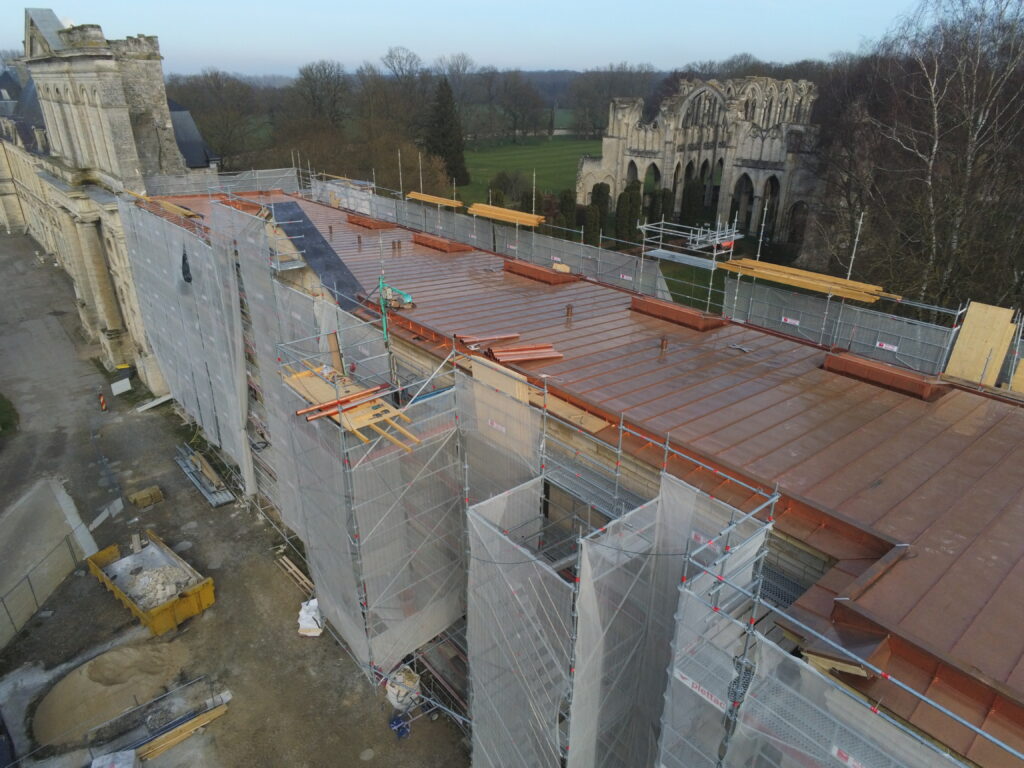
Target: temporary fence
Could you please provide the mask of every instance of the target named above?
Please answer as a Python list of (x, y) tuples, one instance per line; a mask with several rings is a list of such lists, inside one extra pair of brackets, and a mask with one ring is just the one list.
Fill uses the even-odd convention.
[(832, 297), (793, 292), (758, 281), (729, 277), (725, 280), (723, 313), (732, 319), (776, 331), (824, 346), (842, 348), (870, 358), (929, 374), (937, 374), (943, 370), (959, 321), (959, 312), (934, 308), (948, 318), (949, 325), (944, 326), (852, 305)]
[[(665, 237), (680, 239), (683, 234), (649, 225), (658, 231), (656, 240), (646, 235), (644, 243), (629, 243), (602, 236), (599, 242), (613, 244), (614, 249), (588, 245), (574, 232), (571, 240), (505, 225), (415, 201), (398, 199), (375, 185), (336, 179), (313, 179), (312, 198), (336, 207), (344, 208), (542, 266), (560, 265), (595, 281), (669, 301), (681, 303), (826, 346), (842, 348), (873, 359), (934, 375), (942, 370), (956, 333), (960, 312), (939, 307), (925, 308), (947, 319), (945, 325), (853, 305), (837, 298), (792, 292), (760, 282), (731, 277), (714, 268), (714, 254), (701, 251), (708, 243), (694, 245), (692, 232), (681, 246), (664, 245)], [(723, 240), (731, 229), (710, 232), (709, 242)], [(724, 243), (730, 248), (715, 252), (720, 260), (731, 255), (731, 240)]]
[(17, 633), (36, 613), (47, 598), (86, 555), (91, 553), (83, 551), (73, 532), (65, 535), (44, 555), (12, 586), (0, 598), (0, 650), (13, 639)]
[(150, 213), (123, 199), (118, 199), (136, 291), (149, 342), (161, 366), (171, 394), (203, 430), (208, 441), (217, 446), (241, 468), (248, 492), (254, 491), (245, 432), (246, 407), (244, 362), (236, 270), (232, 250), (214, 245), (173, 222)]
[(145, 178), (146, 193), (151, 196), (203, 194), (225, 192), (261, 191), (279, 189), (288, 193), (299, 193), (303, 187), (300, 170), (295, 168), (282, 168), (278, 169), (264, 169), (233, 172), (193, 171), (186, 175), (153, 175)]

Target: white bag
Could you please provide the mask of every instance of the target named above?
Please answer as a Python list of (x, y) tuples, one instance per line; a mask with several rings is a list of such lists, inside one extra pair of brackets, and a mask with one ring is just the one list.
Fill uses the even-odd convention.
[(318, 605), (318, 600), (314, 598), (306, 602), (302, 603), (298, 618), (299, 634), (304, 636), (317, 637), (321, 635), (323, 631), (323, 620)]

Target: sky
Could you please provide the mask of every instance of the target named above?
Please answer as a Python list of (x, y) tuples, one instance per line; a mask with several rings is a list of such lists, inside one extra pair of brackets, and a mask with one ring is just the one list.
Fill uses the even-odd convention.
[[(64, 22), (100, 24), (107, 39), (143, 33), (159, 36), (165, 73), (194, 73), (208, 67), (256, 75), (270, 74), (293, 75), (301, 64), (323, 58), (340, 61), (350, 72), (365, 61), (378, 61), (390, 46), (406, 46), (429, 64), (442, 55), (465, 51), (479, 65), (527, 69), (586, 69), (623, 61), (652, 64), (657, 70), (672, 70), (694, 60), (721, 59), (746, 51), (763, 60), (784, 62), (807, 58), (826, 58), (835, 52), (856, 51), (882, 34), (917, 5), (917, 0), (614, 0), (545, 0), (505, 0), (364, 1), (270, 0), (176, 0), (172, 2), (105, 0), (57, 0), (52, 9)], [(13, 3), (3, 3), (0, 48), (22, 48), (23, 12)]]

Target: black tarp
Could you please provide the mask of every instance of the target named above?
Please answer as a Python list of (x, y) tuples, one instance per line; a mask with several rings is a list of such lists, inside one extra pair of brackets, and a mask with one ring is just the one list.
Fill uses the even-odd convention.
[(359, 293), (365, 293), (364, 289), (351, 271), (344, 263), (302, 209), (297, 202), (269, 204), (275, 222), (293, 242), (296, 248), (301, 251), (306, 262), (319, 277), (324, 286), (333, 291), (340, 307), (348, 312), (359, 305), (355, 297)]

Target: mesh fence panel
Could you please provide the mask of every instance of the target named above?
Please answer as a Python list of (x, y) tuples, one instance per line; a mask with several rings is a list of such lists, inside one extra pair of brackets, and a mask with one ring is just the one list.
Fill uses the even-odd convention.
[(509, 226), (493, 224), (495, 251), (500, 254), (518, 258), (526, 258), (522, 252), (530, 253), (526, 242), (529, 237), (529, 233)]
[(399, 201), (391, 197), (374, 196), (371, 200), (371, 215), (375, 218), (391, 222), (397, 222), (397, 205)]
[(459, 242), (471, 245), (478, 249), (490, 251), (494, 249), (493, 234), (493, 225), (490, 221), (474, 216), (456, 215), (454, 219), (454, 228), (452, 234), (452, 238)]
[(208, 441), (218, 446), (240, 466), (247, 464), (248, 448), (245, 432), (245, 387), (238, 292), (233, 254), (227, 249), (214, 249), (209, 243), (169, 221), (119, 199), (131, 266), (148, 338), (172, 395), (203, 429)]
[(186, 175), (158, 175), (144, 178), (147, 194), (151, 196), (166, 195), (201, 194), (208, 192), (241, 192), (280, 189), (288, 193), (298, 193), (300, 189), (298, 169), (292, 168), (281, 168), (244, 171), (232, 173), (201, 173), (193, 172)]
[(539, 478), (470, 508), (468, 516), (471, 561), (469, 570), (467, 638), (472, 678), (473, 765), (491, 768), (534, 768), (560, 765), (559, 721), (569, 680), (571, 629), (572, 587), (527, 549), (504, 535), (494, 523), (529, 529), (531, 518), (541, 519), (540, 504), (543, 482)]
[(848, 304), (822, 296), (796, 293), (759, 282), (755, 283), (728, 277), (725, 282), (723, 314), (738, 320), (822, 344), (839, 347), (873, 359), (930, 374), (937, 374), (942, 370), (952, 331), (947, 327), (892, 315)]
[(311, 183), (311, 195), (314, 200), (334, 207), (350, 210), (367, 216), (372, 215), (371, 201), (375, 198), (372, 185), (348, 180), (338, 179), (327, 180), (313, 179)]
[(588, 766), (651, 766), (656, 755), (663, 699), (665, 669), (668, 664), (673, 625), (672, 620), (682, 568), (682, 558), (674, 555), (683, 551), (697, 501), (697, 492), (674, 478), (662, 474), (662, 492), (657, 499), (630, 512), (584, 540), (579, 577), (574, 684), (570, 717), (568, 765), (572, 768)]

